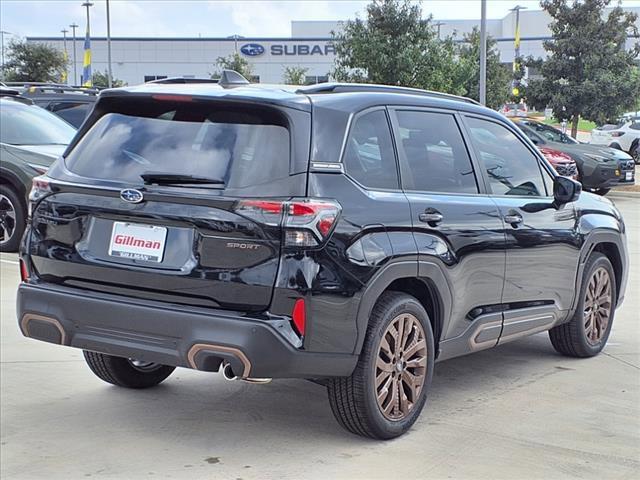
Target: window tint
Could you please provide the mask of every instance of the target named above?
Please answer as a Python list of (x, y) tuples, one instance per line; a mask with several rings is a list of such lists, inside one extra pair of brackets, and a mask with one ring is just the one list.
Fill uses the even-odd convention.
[(529, 150), (513, 133), (506, 128), (496, 123), (470, 117), (467, 119), (471, 132), (471, 137), (475, 148), (478, 152), (480, 160), (487, 173), (492, 192), (497, 195), (538, 196), (545, 196), (546, 192), (537, 158)]
[(345, 149), (344, 162), (346, 170), (350, 176), (363, 185), (370, 188), (393, 189), (398, 188), (398, 178), (395, 158), (389, 126), (385, 112), (381, 110), (377, 110), (358, 117), (351, 129)]
[[(142, 183), (141, 173), (162, 173), (192, 175), (223, 180), (226, 190), (240, 189), (265, 184), (289, 177), (290, 141), (289, 132), (280, 119), (256, 112), (235, 111), (231, 107), (219, 108), (204, 105), (200, 108), (186, 104), (163, 112), (155, 111), (153, 117), (108, 113), (99, 119), (66, 157), (66, 165), (72, 172), (86, 177)], [(132, 104), (130, 108), (143, 112), (142, 108)]]
[(414, 111), (397, 111), (400, 136), (399, 143), (407, 162), (407, 171), (403, 171), (403, 186), (408, 189), (431, 192), (456, 193), (477, 193), (478, 190), (472, 165), (457, 124), (453, 115), (438, 113)]

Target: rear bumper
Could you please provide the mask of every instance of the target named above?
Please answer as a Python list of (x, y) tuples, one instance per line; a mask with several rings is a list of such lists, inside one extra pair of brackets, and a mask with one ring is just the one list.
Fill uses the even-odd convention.
[(22, 283), (18, 289), (17, 306), (19, 327), (25, 336), (48, 342), (129, 358), (208, 371), (217, 371), (222, 360), (230, 363), (236, 375), (242, 377), (273, 378), (349, 376), (355, 367), (357, 356), (349, 354), (307, 352), (293, 347), (269, 321), (248, 318), (237, 312), (192, 308), (157, 302), (135, 300), (127, 297), (91, 292), (49, 284), (34, 284)]

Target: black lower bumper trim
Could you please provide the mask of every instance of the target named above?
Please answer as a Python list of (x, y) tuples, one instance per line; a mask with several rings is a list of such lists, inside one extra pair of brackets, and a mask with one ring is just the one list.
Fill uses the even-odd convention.
[(206, 309), (192, 309), (149, 301), (141, 301), (120, 296), (91, 292), (49, 284), (32, 284), (22, 283), (18, 290), (17, 308), (20, 327), (24, 335), (45, 341), (113, 355), (169, 365), (208, 370), (216, 370), (221, 361), (228, 361), (238, 375), (265, 378), (275, 378), (349, 376), (355, 367), (357, 355), (310, 352), (293, 348), (279, 332), (265, 321), (247, 318), (236, 312)]

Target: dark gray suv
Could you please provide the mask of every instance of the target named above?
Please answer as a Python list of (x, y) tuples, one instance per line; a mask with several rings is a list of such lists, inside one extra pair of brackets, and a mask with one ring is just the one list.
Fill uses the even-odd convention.
[(258, 382), (274, 378), (307, 378), (326, 385), (332, 410), (341, 426), (357, 434), (385, 440), (409, 430), (425, 405), (436, 362), (485, 349), (546, 330), (557, 352), (579, 358), (598, 354), (607, 342), (617, 306), (622, 302), (628, 270), (624, 220), (609, 200), (580, 191), (580, 183), (557, 175), (526, 136), (506, 118), (467, 99), (413, 89), (371, 85), (325, 84), (303, 88), (251, 85), (240, 79), (227, 83), (223, 77), (219, 85), (149, 85), (104, 91), (64, 156), (45, 175), (34, 180), (31, 223), (21, 250), (22, 281), (18, 294), (19, 326), (26, 337), (82, 349), (90, 369), (105, 382), (128, 388), (148, 388), (165, 380), (176, 366), (221, 373), (227, 378)]

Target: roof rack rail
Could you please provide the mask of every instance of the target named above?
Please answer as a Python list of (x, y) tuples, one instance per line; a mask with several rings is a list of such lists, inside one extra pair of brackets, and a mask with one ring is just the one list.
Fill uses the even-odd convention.
[(220, 82), (218, 79), (205, 78), (185, 77), (168, 77), (168, 78), (153, 80), (144, 83), (159, 84), (181, 84), (204, 83), (212, 83), (216, 84)]
[(99, 87), (71, 86), (69, 85), (50, 82), (6, 82), (6, 85), (10, 87), (16, 87), (25, 89), (29, 93), (40, 92), (38, 93), (54, 92), (58, 93), (71, 92), (91, 94), (97, 94), (102, 89)]
[(423, 96), (453, 100), (462, 101), (473, 104), (480, 105), (480, 103), (470, 98), (461, 96), (426, 90), (415, 88), (387, 85), (368, 84), (356, 83), (337, 83), (331, 82), (301, 87), (295, 92), (304, 94), (325, 93), (371, 92), (393, 93)]

